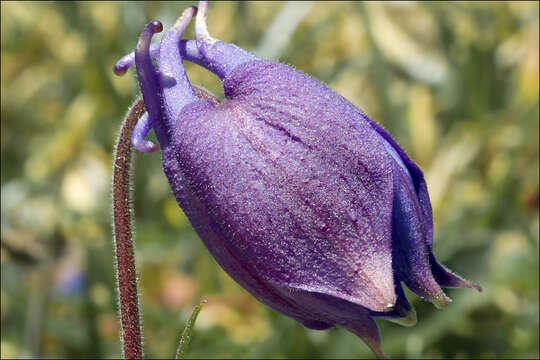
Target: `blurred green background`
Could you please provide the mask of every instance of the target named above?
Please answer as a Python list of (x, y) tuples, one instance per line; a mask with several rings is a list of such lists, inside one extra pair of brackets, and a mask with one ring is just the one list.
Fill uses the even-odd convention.
[[(483, 294), (467, 289), (447, 289), (454, 302), (444, 310), (437, 310), (408, 291), (407, 296), (417, 309), (419, 321), (413, 329), (378, 320), (385, 351), (393, 357), (466, 358), (538, 358), (539, 218), (538, 210), (539, 186), (539, 2), (455, 3), (434, 2), (346, 3), (212, 2), (208, 22), (212, 35), (264, 56), (286, 62), (328, 84), (384, 126), (424, 170), (433, 205), (435, 226), (434, 254), (447, 266), (484, 287)], [(118, 128), (138, 89), (133, 69), (122, 78), (111, 72), (115, 60), (134, 48), (143, 26), (152, 19), (161, 19), (167, 29), (190, 2), (121, 3), (107, 2), (1, 2), (1, 32), (1, 357), (120, 357), (113, 265), (110, 200), (111, 154)], [(145, 347), (147, 357), (171, 357), (191, 308), (202, 298), (209, 300), (198, 319), (188, 357), (348, 358), (373, 356), (363, 342), (342, 328), (314, 332), (258, 303), (217, 266), (176, 204), (161, 168), (160, 154), (136, 154), (134, 181), (137, 253), (144, 321)], [(222, 95), (218, 79), (200, 67), (186, 64), (190, 79)], [(191, 26), (186, 37), (194, 37)]]

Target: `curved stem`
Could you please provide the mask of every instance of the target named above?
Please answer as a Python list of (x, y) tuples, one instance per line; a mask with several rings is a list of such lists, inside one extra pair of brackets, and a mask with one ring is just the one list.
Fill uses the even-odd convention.
[(130, 189), (130, 173), (132, 161), (132, 150), (130, 142), (131, 133), (138, 119), (144, 112), (144, 102), (139, 98), (130, 110), (123, 123), (115, 147), (113, 169), (113, 195), (112, 199), (114, 227), (114, 244), (116, 263), (117, 283), (119, 295), (120, 313), (122, 333), (123, 355), (125, 359), (142, 359), (143, 355), (142, 340), (142, 332), (140, 321), (137, 281), (134, 253), (134, 241), (132, 231), (132, 215)]

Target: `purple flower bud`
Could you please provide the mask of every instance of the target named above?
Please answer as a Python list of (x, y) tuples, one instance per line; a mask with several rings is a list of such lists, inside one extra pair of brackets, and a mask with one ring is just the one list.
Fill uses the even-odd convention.
[[(451, 302), (440, 287), (481, 287), (454, 274), (437, 262), (432, 253), (433, 224), (431, 206), (422, 172), (386, 131), (348, 101), (318, 81), (287, 65), (263, 60), (237, 46), (212, 39), (206, 29), (207, 1), (199, 5), (195, 28), (195, 40), (181, 40), (182, 33), (196, 12), (194, 7), (186, 9), (173, 28), (164, 34), (160, 44), (150, 45), (152, 34), (162, 29), (161, 24), (153, 20), (142, 32), (135, 54), (125, 55), (115, 66), (115, 72), (122, 75), (134, 61), (147, 111), (133, 132), (133, 146), (142, 151), (155, 151), (157, 146), (143, 139), (151, 127), (155, 130), (162, 152), (164, 170), (177, 200), (208, 249), (226, 272), (260, 301), (313, 329), (326, 329), (336, 325), (344, 327), (360, 336), (378, 356), (384, 356), (374, 317), (382, 317), (408, 326), (416, 323), (416, 314), (404, 295), (401, 282), (420, 296), (442, 308)], [(191, 61), (215, 73), (223, 82), (225, 99), (220, 101), (210, 94), (191, 85), (182, 64), (183, 60)], [(157, 70), (153, 67), (152, 57), (157, 58)]]

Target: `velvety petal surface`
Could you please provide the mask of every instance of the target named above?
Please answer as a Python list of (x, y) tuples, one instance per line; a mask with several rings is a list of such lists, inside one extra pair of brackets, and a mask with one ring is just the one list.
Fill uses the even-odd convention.
[[(400, 234), (393, 237), (394, 257), (398, 248), (399, 254), (394, 260), (397, 273), (403, 281), (406, 277), (414, 278), (417, 274), (410, 274), (404, 275), (404, 257), (408, 257), (410, 268), (416, 268), (421, 264), (424, 269), (419, 272), (425, 277), (434, 278), (439, 287), (467, 287), (482, 291), (480, 286), (457, 275), (439, 263), (435, 258), (432, 251), (433, 235), (433, 224), (432, 211), (426, 184), (421, 170), (383, 128), (366, 116), (364, 116), (382, 137), (387, 151), (391, 156), (394, 162), (394, 167), (400, 170), (395, 172), (395, 199), (400, 205), (394, 204), (394, 214), (393, 233), (399, 232)], [(408, 280), (410, 284), (417, 282), (411, 289), (421, 296), (431, 299), (439, 306), (444, 306), (450, 302), (436, 286), (432, 285), (431, 291), (428, 286), (419, 285), (425, 280)], [(404, 222), (403, 219), (408, 219), (408, 225), (403, 228), (396, 224)], [(413, 255), (407, 255), (407, 251), (400, 251), (404, 248), (410, 248)], [(431, 271), (431, 276), (427, 269), (427, 263)], [(436, 295), (427, 295), (430, 291)], [(402, 220), (395, 220), (400, 217)], [(407, 217), (414, 213), (412, 217)], [(422, 254), (427, 254), (427, 258)], [(427, 282), (432, 283), (431, 279)], [(417, 240), (413, 240), (416, 236)]]
[[(378, 135), (353, 105), (315, 80), (283, 64), (255, 61), (239, 65), (223, 82), (227, 100), (203, 116), (181, 116), (178, 128), (183, 130), (174, 136), (178, 159), (192, 197), (202, 204), (225, 236), (224, 241), (235, 253), (242, 254), (242, 261), (256, 276), (288, 288), (332, 295), (376, 311), (384, 311), (396, 301), (392, 272), (390, 224), (393, 194), (392, 163)], [(185, 110), (194, 112), (194, 106), (189, 105)]]
[(433, 276), (429, 259), (430, 248), (426, 238), (426, 227), (423, 219), (423, 215), (409, 173), (396, 163), (394, 163), (394, 206), (392, 220), (392, 234), (393, 240), (392, 244), (394, 268), (399, 279), (403, 280), (410, 289), (420, 296), (432, 302), (438, 307), (443, 307), (452, 302), (443, 292)]
[[(184, 174), (188, 174), (195, 168), (188, 166), (181, 156), (182, 151), (175, 150), (173, 146), (163, 151), (163, 166), (177, 200), (195, 229), (210, 252), (223, 269), (234, 279), (260, 301), (281, 312), (309, 326), (317, 328), (329, 328), (331, 324), (323, 324), (308, 311), (295, 302), (280, 294), (276, 289), (274, 285), (258, 275), (246, 260), (245, 256), (237, 251), (230, 242), (228, 237), (230, 232), (224, 231), (223, 223), (203, 198), (194, 189), (199, 184)], [(189, 123), (193, 123), (205, 113), (213, 107), (212, 102), (201, 100), (186, 106), (183, 110), (181, 119)], [(191, 135), (189, 131), (181, 136)], [(220, 144), (220, 140), (216, 138), (215, 143)]]
[(385, 129), (368, 117), (367, 115), (363, 114), (364, 119), (369, 122), (372, 127), (377, 131), (399, 158), (397, 162), (405, 166), (412, 180), (412, 181), (422, 214), (423, 221), (425, 225), (426, 234), (425, 238), (429, 245), (432, 246), (433, 238), (433, 218), (431, 204), (423, 174), (419, 167), (409, 157), (406, 153), (396, 142)]

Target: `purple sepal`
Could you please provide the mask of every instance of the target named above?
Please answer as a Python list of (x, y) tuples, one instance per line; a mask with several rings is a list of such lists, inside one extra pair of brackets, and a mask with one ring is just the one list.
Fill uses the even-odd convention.
[(218, 41), (212, 44), (204, 43), (199, 44), (199, 50), (204, 60), (203, 64), (200, 64), (218, 76), (222, 80), (233, 70), (240, 65), (244, 63), (261, 59), (255, 55), (233, 44), (226, 43), (221, 41)]
[(197, 97), (188, 79), (182, 63), (182, 57), (178, 47), (180, 40), (185, 29), (196, 12), (196, 7), (190, 7), (186, 9), (170, 31), (166, 32), (162, 37), (160, 55), (157, 61), (157, 66), (159, 70), (162, 100), (163, 101), (164, 115), (167, 120), (169, 129), (175, 126), (175, 122), (184, 106), (197, 100)]
[(396, 152), (401, 160), (401, 165), (405, 165), (412, 180), (418, 200), (423, 216), (424, 221), (426, 225), (426, 239), (431, 247), (432, 246), (433, 238), (433, 218), (431, 204), (423, 174), (419, 167), (411, 160), (405, 152), (388, 133), (387, 131), (363, 113), (363, 116), (379, 134)]
[[(164, 35), (160, 45), (150, 45), (151, 32), (157, 29), (155, 21), (144, 29), (135, 54), (138, 76), (148, 113), (139, 120), (132, 137), (134, 145), (143, 152), (155, 145), (143, 139), (151, 126), (155, 129), (162, 148), (163, 167), (177, 201), (212, 255), (228, 274), (260, 301), (311, 328), (323, 330), (336, 325), (344, 327), (361, 337), (379, 357), (384, 357), (374, 317), (380, 317), (407, 326), (416, 324), (416, 313), (405, 297), (401, 283), (439, 307), (451, 302), (440, 287), (470, 287), (480, 290), (479, 286), (456, 275), (437, 262), (432, 253), (433, 229), (432, 211), (425, 181), (421, 170), (383, 129), (347, 100), (316, 80), (285, 64), (265, 61), (242, 49), (212, 38), (206, 28), (207, 1), (200, 4), (195, 27), (195, 40), (181, 40), (182, 33), (194, 14), (194, 9), (188, 8), (172, 29)], [(210, 70), (223, 80), (225, 100), (221, 101), (207, 92), (190, 85), (181, 60), (189, 60)], [(134, 60), (127, 54), (115, 66), (115, 71), (122, 75)], [(160, 75), (151, 63), (155, 55)]]

